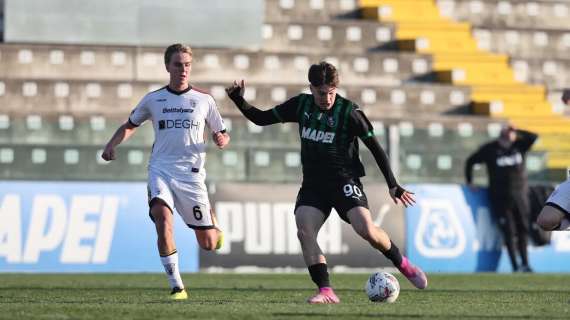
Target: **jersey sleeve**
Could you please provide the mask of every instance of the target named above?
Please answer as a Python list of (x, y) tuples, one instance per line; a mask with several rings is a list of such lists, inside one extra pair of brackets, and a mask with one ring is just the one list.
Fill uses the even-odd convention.
[(524, 153), (528, 152), (537, 139), (538, 135), (532, 132), (518, 129), (517, 131), (516, 129), (517, 137), (517, 138), (515, 142), (516, 146)]
[(352, 136), (360, 138), (371, 152), (385, 178), (387, 184), (390, 189), (399, 186), (390, 165), (390, 161), (388, 156), (375, 137), (372, 124), (362, 111), (355, 104), (355, 108), (351, 112), (349, 116), (349, 131)]
[(206, 117), (206, 122), (213, 133), (221, 132), (226, 130), (226, 127), (217, 107), (217, 105), (212, 97), (208, 95), (208, 111)]
[(298, 96), (293, 97), (283, 103), (276, 106), (271, 110), (274, 115), (279, 121), (283, 123), (288, 122), (298, 122), (298, 110), (300, 102), (300, 95), (296, 95)]
[(136, 127), (137, 127), (143, 124), (146, 120), (150, 119), (151, 115), (150, 111), (148, 108), (147, 103), (148, 99), (148, 95), (142, 99), (139, 103), (132, 111), (130, 115), (128, 120), (130, 124)]
[(356, 107), (351, 111), (350, 115), (349, 128), (349, 132), (354, 136), (359, 137), (362, 141), (370, 137), (374, 137), (374, 131), (373, 127), (371, 123), (362, 110)]
[(471, 184), (473, 179), (472, 171), (475, 164), (484, 163), (491, 152), (492, 152), (490, 143), (482, 146), (475, 152), (468, 157), (465, 162), (465, 166), (464, 170), (465, 180), (467, 184)]

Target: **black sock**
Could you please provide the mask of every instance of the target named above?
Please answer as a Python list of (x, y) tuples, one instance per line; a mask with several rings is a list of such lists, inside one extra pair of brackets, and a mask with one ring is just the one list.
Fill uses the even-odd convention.
[(391, 241), (390, 240), (391, 245), (390, 249), (384, 252), (382, 252), (386, 258), (387, 258), (392, 261), (392, 262), (396, 267), (400, 267), (400, 266), (402, 262), (402, 256), (397, 246)]
[(529, 264), (528, 259), (528, 243), (526, 235), (518, 238), (518, 245), (519, 253), (521, 260), (522, 266), (527, 266), (527, 268)]
[(504, 234), (504, 236), (503, 234), (505, 244), (507, 248), (507, 250), (512, 267), (513, 271), (518, 271), (519, 268), (516, 255), (514, 240), (509, 233), (508, 235)]
[(324, 263), (320, 263), (309, 266), (308, 268), (312, 281), (320, 288), (326, 287), (330, 287), (329, 275), (327, 269), (327, 265)]

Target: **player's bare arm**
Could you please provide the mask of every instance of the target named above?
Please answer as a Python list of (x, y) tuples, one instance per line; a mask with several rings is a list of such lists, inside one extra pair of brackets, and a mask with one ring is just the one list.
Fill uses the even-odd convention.
[(133, 125), (128, 121), (119, 127), (111, 138), (105, 146), (103, 152), (101, 156), (104, 160), (109, 161), (116, 159), (116, 155), (115, 148), (120, 144), (130, 138), (135, 132), (137, 127)]

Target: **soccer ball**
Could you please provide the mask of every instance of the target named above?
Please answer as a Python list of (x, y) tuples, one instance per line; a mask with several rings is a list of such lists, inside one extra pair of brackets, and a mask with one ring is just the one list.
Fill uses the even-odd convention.
[(395, 302), (399, 295), (400, 287), (398, 280), (392, 274), (385, 272), (378, 272), (373, 274), (372, 274), (366, 282), (365, 287), (366, 292), (370, 300), (374, 302), (384, 302), (391, 303)]

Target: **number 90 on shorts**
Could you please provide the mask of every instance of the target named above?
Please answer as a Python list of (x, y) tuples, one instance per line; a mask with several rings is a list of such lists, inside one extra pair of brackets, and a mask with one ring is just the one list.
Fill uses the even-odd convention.
[(360, 199), (363, 195), (363, 193), (361, 189), (358, 185), (354, 184), (346, 184), (343, 186), (343, 190), (345, 197)]

